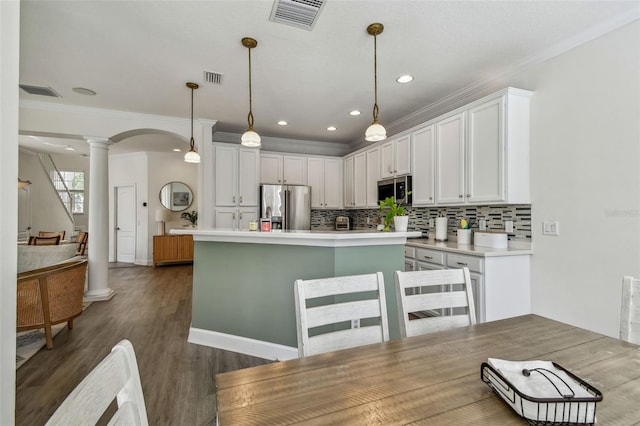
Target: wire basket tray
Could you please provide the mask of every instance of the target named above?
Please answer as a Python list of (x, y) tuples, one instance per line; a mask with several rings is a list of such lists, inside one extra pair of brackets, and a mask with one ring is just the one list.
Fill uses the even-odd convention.
[(482, 362), (480, 371), (481, 379), (517, 413), (525, 419), (531, 425), (591, 425), (595, 424), (596, 403), (603, 399), (602, 393), (597, 389), (564, 368), (554, 362), (553, 366), (566, 374), (590, 394), (590, 397), (577, 397), (570, 395), (564, 395), (553, 382), (549, 375), (555, 376), (555, 379), (563, 382), (568, 386), (564, 380), (550, 370), (543, 369), (523, 370), (524, 375), (532, 374), (535, 370), (544, 370), (535, 372), (541, 374), (551, 382), (558, 392), (559, 396), (551, 398), (540, 398), (531, 396), (522, 392), (514, 386), (499, 372), (486, 362)]

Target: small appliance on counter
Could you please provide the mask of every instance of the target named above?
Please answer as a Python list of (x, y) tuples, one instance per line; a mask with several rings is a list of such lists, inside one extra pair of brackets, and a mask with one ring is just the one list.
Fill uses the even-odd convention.
[(448, 237), (447, 238), (448, 218), (446, 217), (437, 217), (435, 220), (436, 229), (435, 234), (435, 241), (447, 241)]
[(337, 218), (336, 216), (335, 226), (335, 230), (338, 231), (347, 231), (351, 229), (350, 226), (350, 218), (346, 216), (338, 216)]

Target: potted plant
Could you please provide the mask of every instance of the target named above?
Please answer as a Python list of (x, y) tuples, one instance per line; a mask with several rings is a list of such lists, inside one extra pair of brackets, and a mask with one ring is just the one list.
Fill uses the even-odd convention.
[(181, 219), (185, 219), (189, 221), (190, 222), (192, 227), (195, 227), (197, 224), (198, 213), (195, 210), (190, 213), (188, 212), (183, 212), (181, 215)]
[(379, 210), (382, 211), (386, 208), (388, 208), (385, 217), (383, 231), (388, 232), (393, 221), (395, 231), (402, 232), (407, 231), (408, 221), (408, 216), (406, 216), (405, 208), (400, 204), (395, 202), (395, 197), (387, 197), (384, 201), (380, 201), (379, 206)]

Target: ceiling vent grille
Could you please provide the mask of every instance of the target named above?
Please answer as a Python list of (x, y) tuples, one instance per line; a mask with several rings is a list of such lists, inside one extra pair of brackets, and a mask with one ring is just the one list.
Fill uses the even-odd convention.
[(30, 94), (43, 96), (56, 97), (62, 97), (50, 87), (35, 86), (20, 84), (19, 87), (26, 92)]
[(270, 19), (271, 21), (285, 24), (308, 30), (312, 30), (324, 5), (327, 0), (275, 0)]
[(208, 71), (204, 71), (204, 80), (206, 83), (215, 84), (222, 84), (223, 74)]

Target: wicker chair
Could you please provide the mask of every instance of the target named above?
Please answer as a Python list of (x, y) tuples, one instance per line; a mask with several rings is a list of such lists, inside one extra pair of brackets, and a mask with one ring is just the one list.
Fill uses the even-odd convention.
[(76, 241), (75, 241), (78, 245), (78, 250), (77, 254), (80, 255), (85, 256), (87, 247), (88, 239), (88, 232), (84, 231), (79, 231), (77, 235), (76, 236)]
[(32, 236), (29, 238), (28, 245), (59, 245), (60, 243), (60, 239), (61, 239), (60, 235), (56, 235), (54, 236)]
[(46, 344), (48, 349), (53, 348), (51, 325), (67, 322), (68, 328), (73, 329), (73, 320), (82, 313), (83, 301), (87, 263), (87, 259), (83, 259), (25, 272), (18, 274), (17, 287), (17, 331), (22, 331), (41, 328), (45, 328)]
[(38, 237), (53, 237), (58, 235), (60, 236), (60, 240), (64, 240), (66, 231), (62, 230), (64, 231), (39, 231)]

